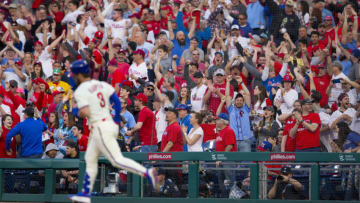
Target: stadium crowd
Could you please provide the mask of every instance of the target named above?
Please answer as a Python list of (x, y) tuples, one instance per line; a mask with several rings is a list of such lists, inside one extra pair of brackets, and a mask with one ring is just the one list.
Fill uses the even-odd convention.
[[(34, 0), (31, 8), (8, 0), (0, 3), (0, 50), (1, 64), (0, 111), (1, 117), (0, 158), (38, 158), (75, 158), (80, 150), (85, 152), (91, 126), (86, 120), (73, 116), (72, 109), (77, 106), (72, 96), (77, 84), (71, 75), (70, 66), (76, 60), (84, 60), (91, 66), (91, 78), (110, 82), (121, 100), (121, 113), (109, 108), (120, 128), (118, 140), (123, 151), (155, 152), (202, 151), (209, 142), (215, 142), (215, 151), (242, 151), (302, 152), (307, 151), (342, 152), (360, 152), (360, 71), (359, 62), (360, 50), (358, 2), (354, 0), (318, 0), (312, 1), (274, 0), (195, 0), (189, 1), (173, 0)], [(99, 95), (100, 106), (105, 101)]]

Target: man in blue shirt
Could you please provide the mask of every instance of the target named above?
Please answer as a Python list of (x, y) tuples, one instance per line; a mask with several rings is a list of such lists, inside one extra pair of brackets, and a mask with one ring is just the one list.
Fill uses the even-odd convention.
[(25, 116), (25, 120), (14, 127), (8, 134), (6, 138), (6, 149), (9, 153), (10, 149), (10, 144), (12, 139), (15, 135), (20, 134), (21, 138), (21, 158), (41, 158), (43, 153), (42, 144), (42, 133), (47, 130), (47, 126), (41, 119), (35, 120), (34, 117), (34, 108), (29, 106), (24, 109)]
[(249, 38), (249, 34), (252, 34), (253, 32), (252, 28), (251, 28), (249, 23), (247, 21), (247, 15), (245, 14), (240, 14), (238, 18), (233, 21), (233, 25), (236, 24), (234, 25), (239, 25), (239, 28), (241, 32), (241, 35), (244, 37)]
[(236, 136), (237, 146), (237, 151), (244, 152), (250, 152), (252, 143), (254, 139), (253, 133), (251, 129), (250, 116), (251, 107), (250, 109), (251, 102), (251, 98), (250, 93), (242, 80), (240, 76), (236, 78), (237, 82), (241, 84), (242, 90), (236, 95), (234, 104), (232, 104), (232, 98), (230, 95), (230, 82), (232, 78), (230, 75), (227, 80), (225, 95), (226, 103), (226, 107), (229, 114), (230, 120), (230, 126), (234, 131)]

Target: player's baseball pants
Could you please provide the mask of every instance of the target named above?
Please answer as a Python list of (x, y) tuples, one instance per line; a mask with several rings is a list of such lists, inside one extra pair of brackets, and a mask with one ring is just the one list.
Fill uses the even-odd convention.
[(121, 168), (136, 174), (143, 176), (146, 172), (146, 168), (140, 164), (129, 158), (125, 158), (122, 154), (116, 139), (118, 135), (118, 131), (119, 127), (112, 121), (100, 121), (92, 126), (91, 132), (88, 143), (87, 149), (85, 154), (86, 168), (86, 172), (89, 177), (89, 183), (88, 187), (90, 194), (97, 175), (98, 169), (98, 157), (102, 154), (110, 161), (113, 166), (117, 168)]

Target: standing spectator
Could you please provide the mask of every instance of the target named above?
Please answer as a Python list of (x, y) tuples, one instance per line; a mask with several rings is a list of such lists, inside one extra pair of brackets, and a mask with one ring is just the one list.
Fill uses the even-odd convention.
[(70, 91), (71, 93), (71, 86), (67, 83), (63, 81), (61, 81), (61, 70), (59, 69), (54, 69), (53, 72), (52, 78), (52, 82), (48, 83), (50, 91), (53, 93), (56, 91), (62, 92), (65, 97)]
[[(214, 114), (215, 115), (218, 107), (221, 101), (221, 98), (225, 96), (225, 92), (227, 81), (226, 83), (225, 75), (225, 71), (222, 69), (218, 69), (214, 74), (214, 86), (213, 84), (209, 84), (204, 97), (203, 99), (205, 104), (208, 103), (208, 107)], [(234, 95), (234, 91), (232, 86), (230, 86), (229, 93), (230, 98)], [(227, 112), (224, 106), (221, 112)]]
[(289, 34), (292, 41), (294, 42), (297, 40), (298, 36), (298, 30), (301, 24), (298, 18), (294, 12), (294, 2), (291, 0), (286, 1), (285, 10), (282, 10), (279, 5), (277, 5), (274, 1), (270, 0), (266, 0), (266, 4), (269, 8), (270, 11), (272, 15), (272, 19), (271, 24), (269, 28), (269, 33), (274, 36), (274, 40), (278, 45), (283, 40), (283, 36), (284, 32)]
[(7, 136), (9, 132), (13, 126), (13, 120), (11, 115), (7, 114), (6, 114), (2, 116), (2, 122), (0, 140), (0, 158), (16, 158), (16, 141), (15, 136), (11, 141), (11, 150), (12, 152), (9, 156), (6, 151), (6, 146), (5, 141), (6, 143)]
[(234, 24), (238, 24), (241, 32), (241, 36), (248, 38), (249, 38), (249, 34), (253, 34), (253, 30), (248, 22), (248, 17), (246, 13), (244, 13), (239, 15), (237, 21), (236, 20), (232, 23)]
[[(224, 113), (220, 113), (217, 118), (216, 121), (216, 129), (218, 133), (217, 133), (215, 145), (215, 151), (218, 152), (237, 152), (236, 138), (235, 134), (231, 127), (229, 125), (229, 117), (228, 115)], [(229, 170), (224, 170), (226, 171), (220, 171), (218, 175), (219, 186), (223, 197), (227, 196), (228, 193), (224, 186), (225, 180), (231, 187), (235, 180), (234, 176), (233, 171)], [(218, 167), (222, 167), (222, 162), (217, 160), (216, 165)]]
[(188, 109), (187, 105), (183, 104), (178, 104), (180, 105), (176, 106), (176, 110), (178, 111), (178, 121), (181, 127), (185, 126), (187, 128), (187, 132), (185, 133), (189, 133), (189, 132), (193, 126), (191, 124), (191, 116), (188, 112)]
[(194, 82), (196, 85), (195, 87), (191, 89), (191, 97), (190, 95), (192, 110), (196, 112), (200, 112), (200, 111), (205, 109), (204, 96), (206, 91), (208, 87), (204, 84), (203, 83), (203, 75), (201, 72), (197, 72), (193, 74)]
[(167, 108), (166, 111), (166, 120), (168, 124), (167, 128), (166, 128), (162, 137), (161, 150), (163, 152), (179, 152), (183, 151), (183, 140), (182, 131), (180, 126), (178, 122), (177, 123), (178, 112), (176, 109), (172, 108)]
[(200, 113), (192, 113), (190, 116), (190, 123), (193, 127), (188, 134), (188, 127), (184, 126), (183, 124), (182, 129), (182, 130), (184, 137), (184, 144), (187, 144), (187, 150), (190, 152), (201, 152), (203, 151), (202, 146), (204, 134), (203, 130), (200, 125), (202, 122), (202, 117)]
[(147, 102), (147, 98), (142, 92), (135, 97), (135, 108), (139, 109), (140, 111), (138, 116), (138, 120), (136, 124), (132, 129), (127, 131), (125, 135), (132, 136), (135, 131), (139, 131), (139, 135), (141, 144), (141, 147), (140, 152), (152, 152), (156, 151), (157, 147), (157, 138), (155, 126), (155, 117), (152, 111), (146, 106)]
[(134, 61), (132, 65), (130, 66), (129, 71), (129, 75), (135, 87), (139, 87), (140, 85), (140, 84), (137, 80), (141, 79), (142, 80), (148, 81), (148, 70), (146, 64), (144, 60), (145, 56), (145, 52), (141, 49), (139, 49), (133, 52)]
[(275, 117), (275, 111), (273, 106), (268, 106), (264, 108), (264, 117), (263, 119), (255, 129), (255, 131), (257, 134), (257, 146), (259, 146), (262, 142), (267, 140), (267, 138), (272, 137), (276, 137), (280, 127), (279, 126), (274, 117)]
[(336, 111), (331, 114), (329, 121), (329, 126), (332, 131), (333, 135), (332, 139), (338, 139), (337, 135), (335, 131), (335, 130), (337, 123), (344, 121), (345, 122), (350, 125), (356, 113), (356, 110), (351, 107), (349, 96), (345, 93), (341, 93), (338, 99), (339, 107)]
[(302, 108), (302, 114), (296, 111), (294, 114), (296, 119), (296, 123), (289, 133), (291, 137), (295, 138), (296, 148), (296, 152), (320, 152), (320, 135), (321, 121), (319, 115), (316, 113), (312, 113), (312, 100), (306, 99), (301, 102)]
[[(247, 7), (247, 11), (248, 21), (247, 21), (250, 25), (250, 26), (254, 33), (259, 35), (264, 31), (265, 27), (266, 23), (265, 25), (264, 7), (261, 2), (260, 0), (251, 0)], [(247, 37), (244, 35), (243, 35), (243, 36)]]
[(26, 119), (22, 122), (18, 124), (11, 130), (7, 136), (6, 141), (6, 150), (11, 153), (10, 145), (12, 137), (20, 133), (21, 139), (21, 153), (19, 156), (23, 158), (39, 158), (43, 155), (42, 142), (42, 133), (48, 129), (46, 125), (41, 119), (35, 120), (34, 117), (34, 108), (30, 107), (26, 107), (24, 111)]
[(280, 109), (282, 113), (288, 113), (292, 112), (294, 103), (298, 98), (298, 93), (292, 88), (293, 84), (293, 81), (291, 76), (289, 75), (285, 75), (283, 79), (283, 87), (281, 86), (279, 86), (279, 88), (275, 95), (274, 102), (279, 102), (280, 104)]
[(238, 151), (245, 152), (251, 152), (251, 145), (253, 141), (253, 133), (251, 129), (250, 117), (250, 113), (251, 109), (250, 108), (251, 102), (250, 93), (239, 75), (237, 78), (237, 80), (240, 84), (242, 88), (242, 93), (239, 93), (236, 95), (234, 104), (232, 104), (232, 98), (230, 95), (230, 89), (231, 85), (230, 84), (231, 76), (229, 76), (226, 85), (226, 90), (225, 94), (226, 104), (227, 111), (229, 112), (230, 122), (230, 126), (235, 133), (236, 137), (236, 142)]

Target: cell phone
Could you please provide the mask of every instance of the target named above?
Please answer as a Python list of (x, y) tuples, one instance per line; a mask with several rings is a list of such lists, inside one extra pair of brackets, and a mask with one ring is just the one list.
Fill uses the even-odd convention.
[(336, 79), (332, 80), (333, 84), (340, 83), (341, 83), (340, 79)]

